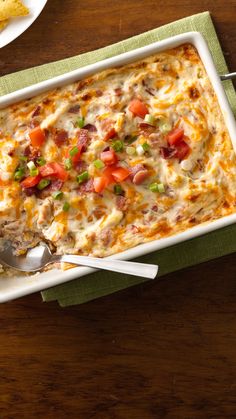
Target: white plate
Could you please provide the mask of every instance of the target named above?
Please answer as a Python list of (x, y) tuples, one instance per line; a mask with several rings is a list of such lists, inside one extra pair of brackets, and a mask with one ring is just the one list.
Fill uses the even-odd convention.
[(4, 47), (15, 39), (23, 33), (36, 19), (39, 15), (46, 4), (48, 0), (24, 0), (24, 4), (29, 10), (29, 15), (21, 17), (18, 17), (10, 19), (8, 24), (3, 30), (0, 34), (0, 48)]
[[(167, 49), (175, 47), (188, 42), (194, 45), (198, 51), (202, 61), (205, 67), (218, 99), (232, 142), (234, 148), (236, 151), (236, 125), (234, 117), (215, 67), (209, 50), (205, 41), (200, 33), (196, 32), (189, 32), (125, 53), (82, 68), (26, 88), (14, 92), (0, 98), (0, 109), (13, 103), (41, 93), (50, 89), (70, 83), (107, 68), (121, 65), (138, 60)], [(94, 272), (94, 269), (85, 267), (76, 267), (65, 272), (53, 269), (53, 270), (30, 277), (20, 276), (14, 278), (10, 278), (6, 276), (0, 275), (0, 302), (4, 302), (16, 298), (60, 284), (85, 275)], [(236, 222), (236, 213), (219, 219), (215, 221), (199, 225), (189, 229), (183, 233), (179, 233), (170, 237), (160, 239), (134, 247), (121, 253), (108, 257), (116, 259), (121, 258), (125, 260), (134, 258), (164, 248), (174, 245), (178, 243), (207, 233), (234, 223)]]

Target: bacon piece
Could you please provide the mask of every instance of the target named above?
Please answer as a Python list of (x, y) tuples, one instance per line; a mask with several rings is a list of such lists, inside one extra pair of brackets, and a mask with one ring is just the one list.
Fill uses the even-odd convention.
[(96, 89), (96, 95), (97, 97), (101, 97), (103, 94), (102, 90), (98, 89), (97, 91)]
[(153, 205), (151, 208), (152, 211), (157, 212), (158, 210), (158, 206), (157, 205)]
[(76, 104), (74, 105), (68, 109), (68, 113), (77, 114), (80, 112), (80, 105), (78, 104)]
[(103, 207), (101, 206), (99, 206), (94, 209), (92, 215), (93, 213), (93, 215), (97, 220), (103, 217), (105, 213), (105, 211)]
[(31, 120), (29, 124), (29, 126), (31, 129), (35, 128), (40, 125), (40, 122), (35, 118)]
[(145, 123), (141, 123), (140, 122), (139, 127), (141, 131), (144, 135), (149, 135), (153, 133), (153, 131), (154, 133), (156, 129), (157, 128), (149, 124)]
[(52, 192), (59, 190), (62, 188), (64, 182), (62, 180), (58, 179), (55, 180), (54, 179), (48, 187), (48, 189)]
[(160, 153), (163, 158), (165, 159), (169, 159), (176, 156), (177, 150), (175, 148), (167, 147), (161, 147), (160, 149)]
[(149, 175), (149, 174), (147, 169), (143, 169), (145, 170), (141, 170), (137, 172), (133, 178), (133, 183), (137, 185), (141, 184)]
[(114, 89), (116, 96), (120, 97), (121, 95), (122, 97), (122, 89), (118, 87), (119, 88), (116, 88)]
[(77, 133), (78, 139), (78, 146), (81, 147), (81, 151), (86, 151), (90, 138), (89, 137), (88, 130), (84, 129), (80, 129)]
[(51, 101), (49, 98), (47, 98), (43, 100), (43, 104), (47, 106), (48, 105), (52, 102)]
[(93, 181), (94, 180), (90, 179), (89, 180), (81, 184), (81, 186), (79, 188), (79, 192), (82, 193), (94, 192), (94, 188)]
[(133, 180), (133, 179), (137, 172), (138, 173), (140, 171), (145, 169), (145, 168), (142, 164), (138, 164), (134, 166), (129, 168), (130, 172), (130, 179)]
[(76, 93), (77, 93), (87, 86), (89, 85), (89, 81), (87, 80), (82, 80), (80, 81), (79, 81), (76, 89)]
[(29, 160), (33, 160), (35, 163), (36, 161), (40, 156), (41, 158), (41, 153), (39, 149), (34, 148), (30, 146), (27, 146), (24, 151), (24, 156), (28, 158)]
[(198, 99), (200, 96), (200, 94), (197, 88), (193, 86), (192, 85), (189, 89), (189, 97), (192, 99)]
[(57, 129), (53, 137), (54, 142), (55, 142), (58, 147), (62, 146), (62, 145), (67, 143), (68, 137), (68, 132), (63, 129)]
[(127, 210), (128, 206), (128, 203), (127, 198), (123, 197), (125, 196), (120, 195), (118, 197), (117, 195), (116, 201), (116, 205), (117, 209), (118, 209), (122, 211), (123, 211)]
[(15, 148), (10, 149), (7, 153), (8, 155), (9, 156), (11, 157), (14, 156)]
[(87, 124), (82, 128), (88, 130), (90, 132), (96, 132), (97, 130), (96, 126), (91, 124)]
[(108, 228), (104, 229), (100, 234), (99, 237), (102, 242), (104, 246), (108, 246), (112, 241), (114, 236), (113, 235), (114, 233)]
[(87, 101), (91, 99), (91, 94), (89, 93), (84, 94), (81, 98), (82, 100)]
[(86, 170), (88, 165), (87, 164), (85, 161), (81, 160), (79, 160), (74, 166), (75, 170), (79, 173), (80, 173)]
[(156, 96), (155, 95), (151, 90), (152, 89), (146, 88), (145, 91), (152, 96)]
[(23, 189), (24, 194), (27, 196), (33, 196), (31, 195), (36, 194), (37, 190), (35, 187), (33, 187), (29, 188)]
[(136, 234), (134, 233), (139, 233), (139, 229), (136, 225), (132, 225), (131, 224), (130, 229), (132, 232), (132, 233)]
[(41, 110), (41, 106), (39, 104), (34, 110), (31, 116), (34, 117), (39, 115)]

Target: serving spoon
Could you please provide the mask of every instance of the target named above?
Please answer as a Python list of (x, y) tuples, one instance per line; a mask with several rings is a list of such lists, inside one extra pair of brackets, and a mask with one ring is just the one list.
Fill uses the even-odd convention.
[(236, 72), (232, 72), (234, 73), (229, 73), (221, 75), (220, 74), (220, 78), (222, 81), (226, 80), (235, 79), (236, 77)]
[(0, 262), (2, 264), (20, 271), (29, 272), (35, 272), (40, 270), (50, 264), (57, 262), (65, 262), (95, 268), (106, 270), (153, 279), (156, 277), (158, 270), (158, 265), (149, 264), (126, 261), (102, 258), (98, 258), (86, 256), (68, 255), (56, 255), (52, 254), (47, 244), (43, 243), (29, 250), (26, 254), (27, 255), (19, 256), (14, 255), (14, 249), (9, 241), (5, 244), (4, 250), (0, 252)]

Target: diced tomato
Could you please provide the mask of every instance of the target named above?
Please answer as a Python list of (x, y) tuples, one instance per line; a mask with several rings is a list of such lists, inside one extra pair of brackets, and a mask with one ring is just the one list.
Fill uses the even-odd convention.
[(106, 187), (108, 185), (107, 180), (108, 179), (104, 176), (100, 176), (102, 177), (98, 177), (94, 178), (93, 183), (95, 192), (99, 193), (103, 192), (103, 191)]
[(36, 176), (30, 176), (26, 178), (21, 182), (21, 186), (24, 188), (31, 188), (35, 186), (39, 183), (41, 179), (41, 175), (40, 174)]
[(55, 173), (55, 177), (56, 177), (61, 180), (64, 181), (66, 181), (68, 177), (68, 173), (67, 172), (62, 165), (56, 162), (55, 162), (53, 163), (52, 163)]
[(29, 136), (31, 141), (31, 145), (36, 148), (37, 148), (41, 147), (44, 143), (46, 138), (45, 135), (44, 131), (38, 126), (32, 130), (30, 131)]
[(125, 180), (125, 179), (129, 177), (130, 173), (131, 172), (127, 169), (122, 167), (119, 167), (112, 171), (112, 175), (116, 182), (121, 182)]
[(115, 164), (117, 161), (118, 160), (116, 155), (113, 149), (109, 149), (111, 150), (103, 151), (100, 156), (101, 160), (105, 163), (105, 165), (109, 166)]
[(41, 176), (44, 177), (48, 177), (52, 176), (63, 181), (66, 181), (68, 177), (68, 173), (67, 172), (63, 167), (63, 166), (56, 162), (51, 162), (53, 163), (49, 163), (39, 168)]
[(53, 163), (49, 163), (45, 164), (46, 165), (40, 167), (39, 170), (42, 177), (47, 177), (56, 175), (55, 174), (55, 170), (53, 166)]
[(186, 158), (190, 151), (190, 147), (189, 146), (186, 142), (182, 140), (183, 141), (179, 142), (176, 148), (177, 151), (175, 157), (179, 159), (181, 161), (185, 158)]
[(113, 128), (111, 128), (106, 134), (104, 138), (104, 141), (108, 141), (110, 139), (114, 138), (117, 134), (116, 130)]
[(184, 134), (184, 130), (181, 128), (175, 128), (170, 132), (168, 133), (166, 138), (169, 145), (174, 146), (172, 145), (177, 145), (183, 138)]
[(135, 116), (139, 116), (140, 118), (144, 118), (147, 113), (148, 115), (148, 109), (146, 105), (140, 100), (139, 99), (135, 99), (131, 101), (129, 106), (128, 108)]
[(108, 166), (103, 170), (102, 175), (102, 176), (106, 178), (107, 182), (107, 186), (108, 185), (112, 183), (114, 183), (114, 179), (112, 175), (112, 174), (117, 168), (117, 166), (113, 165), (109, 166)]
[(78, 152), (78, 153), (71, 157), (72, 162), (74, 166), (79, 162), (81, 155), (81, 151)]

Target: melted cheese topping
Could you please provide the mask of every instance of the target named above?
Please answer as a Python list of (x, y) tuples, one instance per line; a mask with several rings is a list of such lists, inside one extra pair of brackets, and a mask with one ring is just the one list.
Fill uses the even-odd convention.
[[(14, 105), (0, 111), (0, 215), (1, 237), (13, 240), (19, 254), (42, 239), (48, 241), (59, 254), (67, 253), (82, 254), (103, 257), (132, 247), (145, 242), (178, 233), (200, 223), (206, 222), (235, 212), (236, 174), (235, 154), (214, 92), (195, 48), (187, 44), (121, 68), (104, 71), (89, 78)], [(78, 118), (84, 118), (87, 144), (78, 164), (68, 171), (69, 177), (59, 188), (64, 193), (61, 200), (53, 200), (53, 191), (58, 190), (53, 177), (49, 186), (40, 192), (35, 186), (32, 190), (22, 189), (19, 181), (14, 180), (15, 169), (23, 165), (27, 177), (27, 167), (20, 157), (26, 155), (29, 160), (36, 160), (39, 154), (48, 162), (56, 162), (64, 166), (69, 149), (77, 144), (82, 132), (77, 123)], [(97, 169), (93, 163), (107, 147), (111, 147), (114, 139), (105, 139), (111, 129), (115, 130), (116, 136), (125, 146), (117, 154), (119, 161), (118, 166), (130, 169), (140, 166), (143, 170), (148, 171), (148, 175), (141, 184), (135, 184), (132, 176), (121, 182), (123, 196), (117, 196), (114, 192), (114, 183), (109, 185), (100, 195), (91, 188), (91, 179), (101, 176), (104, 169)], [(166, 134), (161, 128), (164, 121), (171, 129), (182, 128), (190, 151), (183, 159), (172, 157), (163, 157), (163, 149), (171, 150)], [(158, 123), (153, 126), (144, 123), (143, 119), (129, 110), (130, 102), (135, 98), (141, 100)], [(30, 145), (29, 132), (38, 124), (46, 133), (46, 141), (40, 150), (33, 150)], [(88, 171), (90, 180), (79, 185), (75, 177), (84, 170)], [(164, 193), (153, 192), (148, 187), (153, 183), (164, 184)], [(138, 152), (143, 143), (148, 143), (148, 151)], [(71, 204), (68, 211), (62, 210), (65, 202)], [(127, 153), (130, 146), (137, 152)]]

